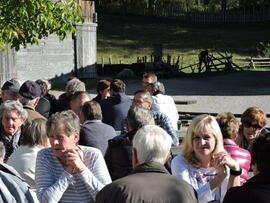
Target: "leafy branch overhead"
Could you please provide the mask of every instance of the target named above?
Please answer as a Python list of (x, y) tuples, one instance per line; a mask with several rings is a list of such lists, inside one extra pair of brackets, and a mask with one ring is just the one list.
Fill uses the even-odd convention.
[(37, 44), (40, 39), (47, 37), (51, 34), (56, 34), (61, 40), (65, 38), (69, 32), (75, 33), (76, 29), (74, 25), (76, 23), (83, 22), (83, 19), (80, 15), (81, 10), (80, 6), (76, 2), (76, 0), (0, 0), (0, 48), (8, 44), (12, 48), (19, 50), (21, 46), (25, 47), (29, 44)]

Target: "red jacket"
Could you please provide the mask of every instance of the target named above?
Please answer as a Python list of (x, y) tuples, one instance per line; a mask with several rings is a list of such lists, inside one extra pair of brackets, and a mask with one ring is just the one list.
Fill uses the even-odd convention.
[(224, 139), (224, 146), (225, 150), (229, 153), (231, 157), (239, 163), (241, 168), (242, 168), (242, 174), (240, 177), (240, 182), (242, 186), (248, 179), (250, 177), (248, 176), (248, 172), (250, 168), (251, 158), (250, 152), (240, 147), (231, 139)]

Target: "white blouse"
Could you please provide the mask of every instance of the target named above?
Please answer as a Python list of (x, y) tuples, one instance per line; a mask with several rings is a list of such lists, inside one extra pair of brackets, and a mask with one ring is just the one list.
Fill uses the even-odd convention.
[(198, 202), (201, 203), (206, 203), (213, 200), (219, 200), (221, 203), (227, 191), (227, 187), (228, 183), (229, 175), (224, 179), (220, 187), (214, 192), (212, 192), (210, 186), (209, 181), (210, 181), (216, 177), (217, 173), (217, 172), (215, 168), (201, 168), (197, 169), (188, 164), (183, 160), (182, 155), (177, 155), (172, 161), (171, 168), (172, 172), (172, 176), (173, 175), (180, 179), (184, 180), (193, 186), (196, 191), (197, 191), (198, 197)]

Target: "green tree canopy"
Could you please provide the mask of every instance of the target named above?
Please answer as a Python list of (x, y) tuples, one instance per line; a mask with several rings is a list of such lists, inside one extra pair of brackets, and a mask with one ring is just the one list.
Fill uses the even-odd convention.
[(69, 32), (75, 33), (76, 29), (74, 25), (77, 22), (83, 22), (83, 19), (80, 15), (81, 8), (76, 2), (76, 0), (0, 0), (0, 47), (8, 45), (12, 48), (19, 50), (21, 46), (25, 47), (29, 44), (37, 44), (40, 39), (47, 37), (51, 34), (55, 34), (59, 36), (60, 40), (65, 38)]

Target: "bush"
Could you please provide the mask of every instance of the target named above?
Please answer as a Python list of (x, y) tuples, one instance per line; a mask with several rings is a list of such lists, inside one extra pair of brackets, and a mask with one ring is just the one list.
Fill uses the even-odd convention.
[(259, 42), (256, 48), (257, 50), (257, 54), (262, 57), (270, 57), (270, 43), (266, 42)]

